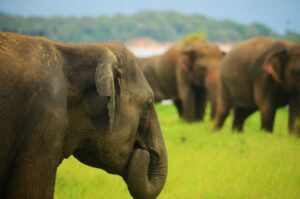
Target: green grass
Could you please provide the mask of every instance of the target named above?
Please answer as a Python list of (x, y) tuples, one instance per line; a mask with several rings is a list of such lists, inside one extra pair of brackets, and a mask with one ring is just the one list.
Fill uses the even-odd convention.
[[(232, 118), (228, 118), (223, 129), (217, 133), (211, 133), (212, 122), (207, 118), (204, 123), (187, 124), (178, 118), (177, 113), (172, 105), (166, 106), (156, 105), (168, 152), (169, 162), (169, 171), (166, 184), (159, 198), (164, 199), (214, 199), (251, 198), (255, 199), (260, 198), (296, 199), (300, 198), (300, 139), (287, 135), (287, 109), (282, 109), (277, 112), (274, 134), (269, 134), (260, 130), (260, 118), (258, 112), (251, 116), (245, 123), (245, 132), (241, 134), (231, 132), (231, 124)], [(108, 174), (101, 170), (88, 167), (78, 162), (75, 158), (71, 157), (63, 162), (58, 169), (55, 192), (55, 198), (73, 198), (87, 198), (126, 199), (131, 198), (126, 186), (121, 177)]]

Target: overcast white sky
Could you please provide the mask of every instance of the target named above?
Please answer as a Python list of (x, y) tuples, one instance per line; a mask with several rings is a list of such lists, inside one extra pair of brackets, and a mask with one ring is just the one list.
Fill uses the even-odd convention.
[(65, 16), (85, 16), (112, 15), (118, 13), (129, 14), (133, 14), (139, 11), (148, 10), (172, 10), (181, 12), (187, 14), (201, 14), (218, 19), (230, 19), (239, 22), (249, 24), (255, 22), (265, 23), (264, 24), (281, 33), (288, 29), (300, 32), (300, 0), (226, 0), (0, 0), (0, 11), (8, 13), (26, 16), (34, 15), (37, 16), (50, 16), (54, 15)]

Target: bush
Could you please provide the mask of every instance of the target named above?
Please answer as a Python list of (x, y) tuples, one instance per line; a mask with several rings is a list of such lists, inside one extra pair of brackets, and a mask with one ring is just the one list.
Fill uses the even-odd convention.
[(181, 41), (182, 44), (185, 45), (190, 43), (197, 42), (205, 43), (209, 40), (208, 39), (206, 34), (202, 32), (194, 32), (190, 34), (183, 39)]

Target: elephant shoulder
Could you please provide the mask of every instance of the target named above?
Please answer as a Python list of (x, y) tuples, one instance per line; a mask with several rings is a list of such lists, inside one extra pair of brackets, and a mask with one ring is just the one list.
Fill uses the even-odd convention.
[(63, 79), (62, 64), (61, 56), (53, 43), (44, 38), (21, 35), (13, 33), (1, 33), (0, 36), (1, 49), (0, 54), (0, 87), (5, 89), (0, 91), (3, 95), (16, 92), (21, 93), (25, 92), (30, 93), (35, 93), (47, 90), (53, 84), (57, 84)]

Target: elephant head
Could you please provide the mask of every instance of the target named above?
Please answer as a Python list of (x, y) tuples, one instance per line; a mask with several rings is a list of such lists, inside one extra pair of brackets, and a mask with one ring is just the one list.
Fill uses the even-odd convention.
[(179, 55), (177, 59), (176, 67), (176, 74), (177, 86), (180, 100), (176, 103), (175, 103), (179, 113), (186, 121), (191, 122), (198, 120), (203, 120), (206, 106), (206, 101), (209, 100), (214, 103), (215, 100), (210, 100), (215, 96), (212, 91), (217, 88), (219, 72), (219, 68), (221, 60), (223, 55), (219, 48), (215, 45), (198, 42), (192, 42), (176, 48), (181, 50), (179, 50)]
[(162, 189), (166, 179), (167, 173), (167, 155), (158, 119), (153, 104), (153, 94), (140, 70), (135, 58), (131, 53), (122, 46), (117, 44), (107, 44), (104, 46), (95, 46), (91, 49), (82, 48), (80, 52), (72, 52), (68, 49), (69, 62), (75, 62), (77, 53), (84, 53), (88, 60), (83, 64), (77, 62), (75, 66), (70, 66), (68, 79), (69, 83), (68, 106), (68, 129), (67, 136), (65, 140), (64, 151), (65, 156), (73, 154), (78, 160), (90, 166), (103, 169), (109, 173), (121, 175), (127, 184), (129, 190), (134, 198), (156, 198)]
[(266, 73), (270, 75), (272, 79), (286, 91), (288, 92), (289, 96), (289, 128), (291, 132), (297, 132), (300, 136), (300, 45), (294, 45), (293, 43), (286, 41), (277, 41), (263, 53), (265, 54), (263, 61), (263, 69)]
[(217, 45), (212, 44), (208, 44), (200, 42), (192, 42), (194, 43), (187, 44), (182, 50), (183, 57), (182, 58), (182, 67), (188, 72), (190, 79), (190, 80), (193, 84), (197, 86), (204, 87), (206, 77), (207, 77), (210, 72), (215, 70), (219, 68), (220, 64), (221, 61), (224, 54), (221, 52)]

